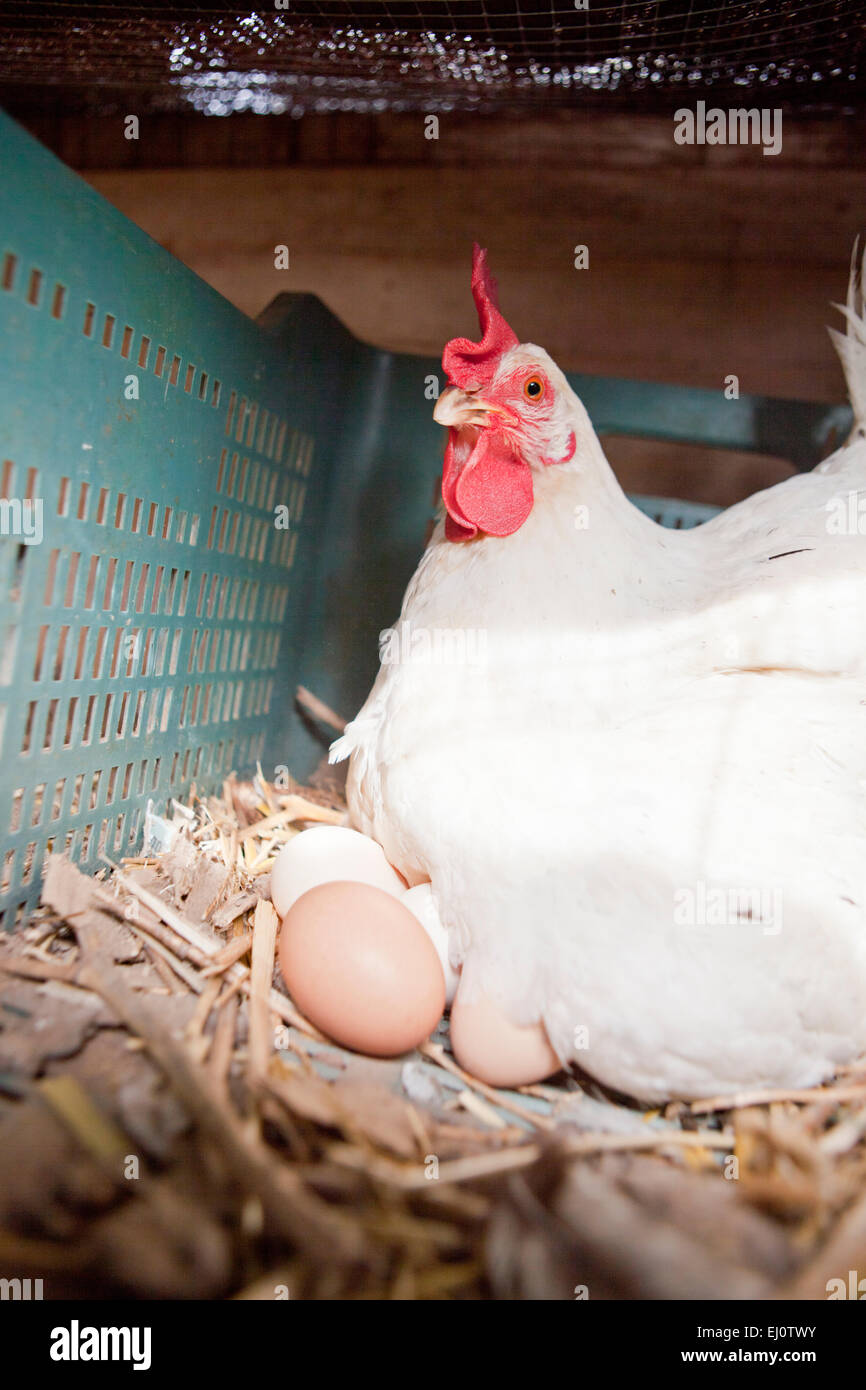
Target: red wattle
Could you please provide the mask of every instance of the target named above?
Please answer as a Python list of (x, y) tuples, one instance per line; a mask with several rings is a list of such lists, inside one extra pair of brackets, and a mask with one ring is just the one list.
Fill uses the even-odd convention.
[(463, 469), (471, 456), (472, 450), (462, 440), (458, 446), (459, 436), (457, 431), (451, 427), (448, 432), (443, 468), (442, 495), (448, 514), (446, 525), (446, 537), (450, 540), (461, 540), (470, 538), (477, 534), (478, 528), (463, 515), (458, 503), (456, 493), (457, 482)]
[(479, 531), (500, 538), (512, 534), (526, 521), (533, 504), (533, 488), (531, 470), (515, 451), (505, 437), (486, 429), (481, 434), (462, 466), (449, 431), (442, 491), (447, 510), (446, 535), (449, 540), (469, 539)]

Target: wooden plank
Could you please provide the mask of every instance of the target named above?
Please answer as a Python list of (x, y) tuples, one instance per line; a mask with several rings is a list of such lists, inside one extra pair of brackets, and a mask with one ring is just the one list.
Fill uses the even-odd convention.
[[(354, 169), (106, 171), (87, 176), (107, 198), (245, 312), (255, 315), (281, 290), (316, 292), (357, 336), (393, 349), (438, 355), (450, 336), (476, 331), (468, 284), (470, 246), (475, 237), (489, 245), (506, 312), (520, 336), (543, 344), (565, 369), (720, 387), (729, 372), (739, 375), (741, 391), (829, 401), (843, 398), (842, 376), (824, 328), (838, 319), (829, 304), (844, 297), (851, 244), (866, 220), (863, 188), (822, 169), (804, 173), (706, 169), (694, 178), (649, 179), (635, 171), (584, 172), (489, 169), (482, 178), (474, 171), (362, 167)], [(590, 245), (590, 270), (573, 270), (572, 247), (579, 241)], [(274, 270), (274, 246), (285, 242), (290, 248), (290, 271)]]
[[(482, 170), (492, 165), (526, 165), (543, 174), (552, 167), (583, 168), (690, 169), (774, 164), (783, 168), (808, 167), (862, 170), (866, 167), (866, 120), (862, 115), (835, 119), (782, 116), (782, 153), (768, 158), (753, 146), (682, 146), (675, 144), (673, 114), (642, 114), (579, 109), (526, 115), (520, 119), (452, 113), (439, 115), (439, 139), (425, 139), (424, 114), (377, 117), (376, 154), (377, 162), (459, 164)], [(683, 106), (693, 108), (696, 96), (683, 99)], [(756, 104), (744, 98), (741, 105), (747, 107)]]
[(490, 170), (361, 167), (348, 170), (328, 168), (91, 172), (87, 180), (160, 239), (194, 235), (197, 246), (260, 254), (282, 241), (300, 258), (311, 252), (440, 260), (460, 256), (476, 236), (492, 247), (499, 264), (519, 267), (529, 262), (553, 271), (571, 267), (575, 244), (589, 245), (591, 265), (617, 259), (763, 261), (845, 268), (854, 238), (866, 223), (866, 181), (853, 179), (842, 184), (833, 170), (796, 171), (775, 169), (766, 161), (755, 168), (684, 170), (655, 179), (638, 170), (551, 169), (542, 175), (532, 168)]
[(769, 456), (702, 448), (694, 445), (609, 436), (602, 439), (605, 452), (622, 486), (627, 492), (684, 499), (725, 507), (793, 475), (796, 470), (787, 461)]
[[(431, 165), (454, 165), (483, 170), (493, 165), (527, 166), (543, 174), (552, 168), (633, 168), (648, 173), (654, 170), (769, 166), (863, 171), (866, 166), (866, 118), (861, 114), (832, 118), (784, 114), (782, 154), (768, 159), (752, 146), (679, 146), (673, 141), (674, 115), (578, 108), (573, 110), (531, 111), (520, 117), (498, 114), (438, 113), (439, 139), (425, 139), (426, 112), (374, 115), (346, 113), (270, 116), (236, 113), (226, 117), (209, 117), (194, 112), (142, 114), (140, 140), (125, 141), (122, 115), (98, 116), (22, 109), (19, 118), (34, 134), (75, 168), (137, 167), (281, 166), (297, 163)], [(695, 94), (683, 98), (683, 105), (694, 105)], [(8, 110), (16, 115), (14, 99)]]

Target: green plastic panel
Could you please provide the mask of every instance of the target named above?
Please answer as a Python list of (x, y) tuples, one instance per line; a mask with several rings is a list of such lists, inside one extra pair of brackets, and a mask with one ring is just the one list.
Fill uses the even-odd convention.
[[(300, 681), (348, 716), (356, 711), (376, 670), (378, 630), (393, 621), (424, 542), (440, 474), (443, 437), (431, 414), (440, 368), (437, 360), (395, 355), (358, 343), (313, 296), (282, 294), (254, 324), (151, 240), (9, 119), (0, 114), (0, 613), (4, 644), (0, 664), (0, 914), (10, 928), (38, 901), (40, 868), (46, 849), (65, 848), (90, 869), (139, 845), (145, 808), (219, 785), (228, 772), (249, 773), (259, 760), (269, 778), (283, 764), (303, 778), (322, 753), (322, 735), (297, 714), (292, 696)], [(840, 412), (788, 403), (743, 400), (720, 407), (715, 393), (574, 377), (599, 428), (779, 452), (813, 463)], [(666, 525), (696, 525), (715, 510), (663, 499), (635, 499)], [(803, 425), (812, 455), (788, 423), (792, 410)], [(780, 446), (795, 434), (797, 452)]]
[[(66, 847), (86, 865), (127, 851), (138, 841), (147, 800), (163, 809), (170, 795), (216, 786), (231, 769), (292, 762), (290, 694), (319, 551), (341, 390), (339, 354), (314, 392), (307, 392), (297, 358), (200, 281), (5, 118), (0, 127), (3, 200), (0, 224), (0, 460), (4, 499), (0, 553), (3, 639), (0, 778), (3, 860), (1, 900), (7, 923), (38, 895), (38, 871), (46, 846)], [(288, 508), (289, 529), (275, 527), (276, 506)]]

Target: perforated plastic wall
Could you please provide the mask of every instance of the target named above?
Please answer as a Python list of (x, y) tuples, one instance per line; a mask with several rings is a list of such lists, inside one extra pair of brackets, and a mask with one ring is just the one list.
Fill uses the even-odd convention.
[[(287, 721), (289, 652), (298, 635), (303, 585), (295, 579), (300, 561), (311, 573), (314, 550), (307, 537), (325, 484), (316, 430), (291, 409), (285, 353), (4, 119), (2, 127), (4, 198), (0, 247), (0, 484), (3, 640), (0, 777), (0, 814), (6, 821), (1, 903), (32, 898), (35, 872), (47, 845), (66, 846), (86, 863), (126, 851), (139, 835), (144, 804), (215, 783), (233, 767), (248, 768), (262, 757), (275, 720)], [(276, 506), (285, 506), (288, 529), (275, 526)]]

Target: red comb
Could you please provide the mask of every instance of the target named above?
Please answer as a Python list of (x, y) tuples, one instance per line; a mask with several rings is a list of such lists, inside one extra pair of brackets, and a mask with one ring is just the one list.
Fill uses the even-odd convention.
[(464, 389), (473, 386), (483, 385), (490, 380), (500, 357), (508, 348), (518, 345), (518, 339), (501, 314), (498, 307), (496, 282), (490, 273), (487, 264), (487, 252), (476, 243), (473, 247), (473, 264), (471, 286), (477, 309), (482, 336), (477, 344), (466, 338), (455, 338), (445, 346), (442, 361), (444, 370), (453, 384)]

